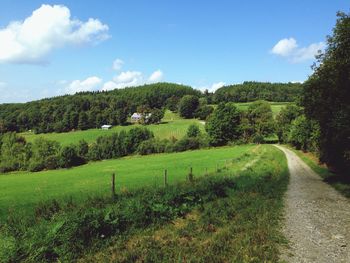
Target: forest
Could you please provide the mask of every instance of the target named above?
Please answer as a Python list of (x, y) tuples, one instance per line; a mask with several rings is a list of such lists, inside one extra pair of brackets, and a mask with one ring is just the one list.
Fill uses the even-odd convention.
[(296, 101), (301, 94), (302, 90), (302, 83), (280, 83), (260, 82), (250, 81), (248, 82), (243, 82), (243, 84), (228, 85), (218, 89), (215, 93), (214, 100), (216, 103), (221, 102), (247, 102), (259, 100), (262, 100), (278, 102), (289, 102)]

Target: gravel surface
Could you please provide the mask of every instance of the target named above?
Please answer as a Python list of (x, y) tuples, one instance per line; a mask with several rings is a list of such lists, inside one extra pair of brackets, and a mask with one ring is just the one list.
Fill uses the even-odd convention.
[(285, 222), (283, 232), (285, 236), (289, 241), (289, 248), (282, 249), (282, 253), (281, 260), (288, 262), (316, 262), (320, 263), (341, 262), (350, 262), (350, 201), (337, 192), (330, 186), (322, 181), (321, 177), (314, 172), (292, 151), (280, 146), (275, 145), (286, 154), (290, 175), (290, 181), (285, 198)]

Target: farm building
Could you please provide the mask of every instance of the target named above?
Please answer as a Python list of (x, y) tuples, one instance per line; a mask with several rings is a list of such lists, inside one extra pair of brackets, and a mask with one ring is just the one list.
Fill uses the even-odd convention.
[(102, 124), (101, 129), (105, 130), (109, 130), (112, 126), (113, 125), (103, 125)]
[[(142, 121), (143, 114), (141, 113), (136, 113), (136, 112), (132, 114), (131, 118), (131, 122), (138, 123)], [(145, 116), (145, 120), (147, 123), (147, 119), (151, 116), (151, 113), (147, 113)]]

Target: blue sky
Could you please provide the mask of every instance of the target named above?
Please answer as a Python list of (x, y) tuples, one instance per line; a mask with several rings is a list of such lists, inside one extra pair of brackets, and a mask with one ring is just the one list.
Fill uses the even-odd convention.
[(311, 73), (310, 65), (314, 62), (313, 56), (316, 51), (324, 48), (326, 35), (330, 34), (336, 20), (336, 13), (339, 9), (348, 13), (350, 9), (348, 0), (320, 1), (301, 0), (289, 1), (184, 1), (147, 0), (111, 1), (29, 1), (1, 0), (0, 17), (0, 103), (11, 102), (20, 102), (84, 90), (95, 90), (121, 88), (126, 86), (163, 81), (187, 84), (197, 88), (214, 90), (224, 84), (239, 83), (248, 80), (279, 82), (304, 81)]

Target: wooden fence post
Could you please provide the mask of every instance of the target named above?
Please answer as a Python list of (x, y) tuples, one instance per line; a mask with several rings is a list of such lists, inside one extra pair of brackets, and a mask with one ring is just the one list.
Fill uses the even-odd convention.
[(113, 173), (112, 176), (112, 198), (115, 199), (115, 173)]
[(168, 185), (168, 181), (167, 178), (168, 180), (167, 175), (167, 169), (165, 169), (164, 172), (164, 185), (165, 187)]
[(194, 177), (193, 176), (193, 170), (191, 166), (190, 168), (190, 172), (188, 178), (190, 182), (193, 182)]

